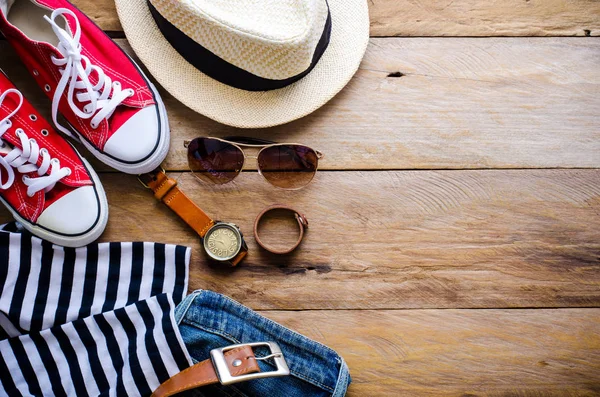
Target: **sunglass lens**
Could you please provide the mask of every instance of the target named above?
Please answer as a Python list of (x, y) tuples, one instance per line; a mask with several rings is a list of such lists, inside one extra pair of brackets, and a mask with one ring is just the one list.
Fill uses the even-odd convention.
[(275, 186), (286, 189), (297, 189), (306, 186), (313, 178), (316, 172), (318, 165), (318, 158), (317, 154), (313, 149), (300, 145), (277, 145), (262, 150), (258, 157), (258, 165), (261, 172), (265, 179)]
[(221, 140), (209, 138), (195, 138), (188, 146), (188, 163), (191, 170), (195, 176), (202, 180), (217, 184), (224, 184), (230, 182), (241, 172), (244, 162), (244, 156), (242, 151), (237, 147)]

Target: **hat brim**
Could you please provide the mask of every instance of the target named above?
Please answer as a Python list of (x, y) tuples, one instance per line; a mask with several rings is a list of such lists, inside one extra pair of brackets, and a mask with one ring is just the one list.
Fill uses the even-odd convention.
[(116, 0), (117, 11), (128, 41), (138, 57), (157, 81), (177, 99), (193, 110), (221, 123), (242, 128), (259, 128), (279, 125), (295, 120), (313, 112), (334, 97), (349, 81), (357, 70), (367, 48), (369, 37), (369, 19), (367, 2), (363, 0), (328, 0), (332, 19), (332, 32), (329, 45), (319, 62), (309, 74), (294, 84), (277, 90), (261, 92), (252, 92), (234, 88), (219, 82), (201, 72), (183, 58), (169, 43), (158, 28), (151, 14), (146, 0)]

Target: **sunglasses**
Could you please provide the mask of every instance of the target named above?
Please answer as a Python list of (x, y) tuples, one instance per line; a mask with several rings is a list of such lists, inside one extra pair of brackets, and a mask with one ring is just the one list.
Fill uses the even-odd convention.
[[(324, 157), (322, 153), (309, 147), (293, 143), (285, 143), (281, 144), (265, 140), (242, 137), (228, 137), (223, 139), (210, 137), (202, 137), (189, 141), (185, 141), (183, 145), (187, 148), (188, 164), (194, 176), (203, 181), (216, 184), (223, 184), (233, 181), (242, 171), (246, 158), (256, 158), (258, 171), (268, 182), (279, 188), (291, 190), (299, 189), (309, 184), (316, 174), (318, 167), (318, 160)], [(259, 148), (260, 150), (255, 157), (246, 156), (242, 148)]]

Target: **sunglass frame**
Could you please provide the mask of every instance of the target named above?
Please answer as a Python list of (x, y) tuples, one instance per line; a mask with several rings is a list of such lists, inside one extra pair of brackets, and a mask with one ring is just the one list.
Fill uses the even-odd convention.
[[(243, 154), (243, 162), (241, 167), (234, 178), (224, 184), (233, 182), (242, 172), (248, 158), (256, 159), (256, 168), (261, 177), (271, 185), (279, 189), (291, 191), (299, 190), (309, 185), (317, 174), (319, 166), (319, 160), (323, 158), (324, 154), (320, 151), (303, 144), (297, 143), (258, 143), (254, 144), (246, 143), (241, 143), (222, 138), (207, 136), (209, 137), (198, 137), (194, 139), (214, 139), (231, 145), (237, 148)], [(265, 150), (273, 147), (277, 147), (279, 146), (300, 146), (305, 147), (315, 152), (317, 158), (317, 162), (313, 176), (305, 185), (295, 188), (285, 188), (275, 185), (266, 178), (263, 174), (258, 161), (261, 153)], [(242, 147), (253, 148), (261, 148), (256, 156), (247, 156)], [(192, 141), (186, 140), (183, 147), (188, 148)], [(188, 151), (188, 166), (191, 172), (195, 173), (189, 163), (189, 149)]]

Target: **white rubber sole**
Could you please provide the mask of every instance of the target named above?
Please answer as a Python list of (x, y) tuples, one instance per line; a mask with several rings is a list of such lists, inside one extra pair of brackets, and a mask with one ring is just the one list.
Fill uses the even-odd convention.
[(168, 153), (170, 145), (170, 130), (167, 113), (163, 101), (154, 85), (143, 73), (140, 68), (140, 72), (146, 79), (155, 96), (161, 121), (161, 137), (153, 155), (138, 163), (123, 163), (99, 151), (95, 148), (84, 138), (75, 129), (71, 128), (77, 139), (85, 146), (87, 150), (104, 163), (115, 169), (125, 173), (137, 175), (146, 173), (154, 170), (159, 167), (166, 157)]
[(77, 236), (71, 237), (58, 234), (33, 224), (23, 218), (17, 213), (0, 197), (0, 200), (12, 214), (15, 220), (21, 224), (24, 228), (34, 235), (42, 239), (61, 246), (74, 248), (84, 246), (90, 244), (98, 239), (104, 231), (107, 225), (109, 209), (105, 192), (98, 176), (87, 161), (84, 158), (83, 160), (94, 182), (99, 199), (99, 208), (100, 212), (97, 224), (91, 230), (84, 234)]

